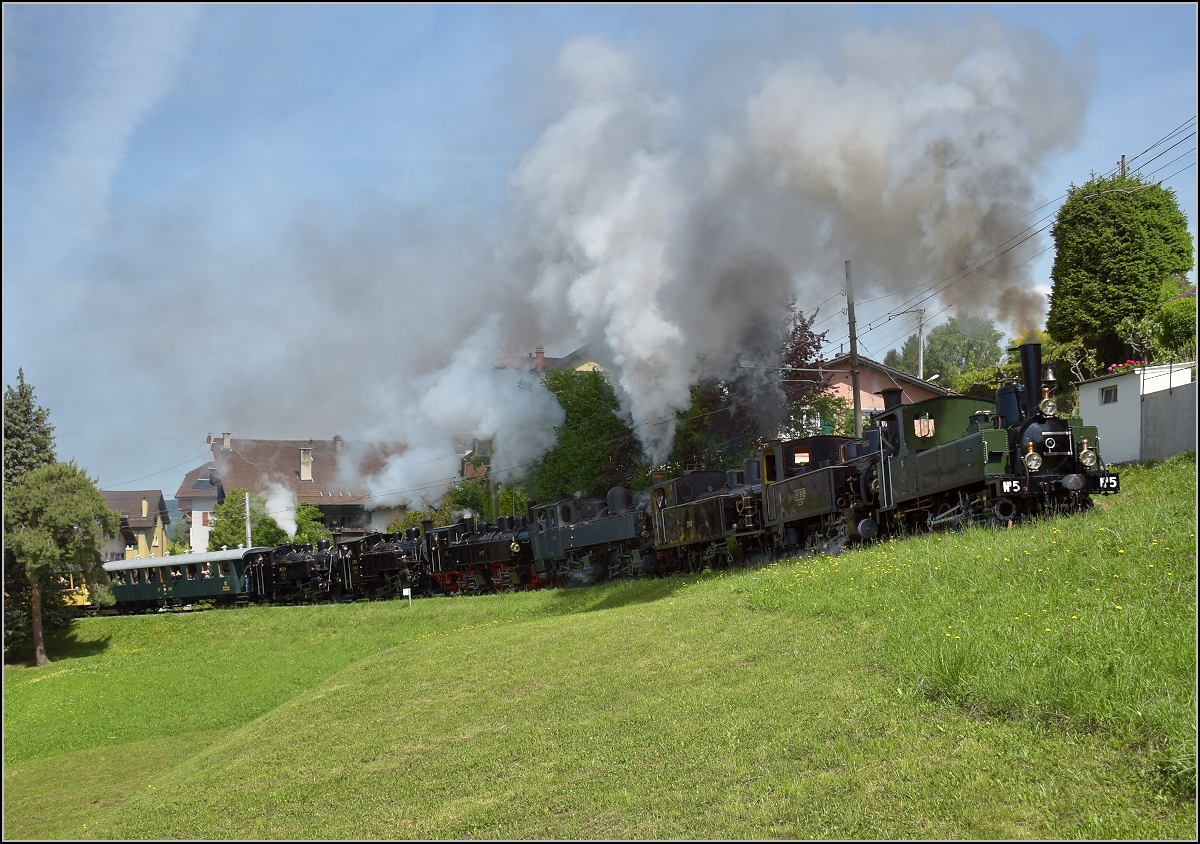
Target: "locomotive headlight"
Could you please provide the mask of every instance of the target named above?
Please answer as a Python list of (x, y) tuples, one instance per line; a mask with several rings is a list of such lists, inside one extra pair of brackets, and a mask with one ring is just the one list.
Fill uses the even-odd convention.
[(1095, 451), (1089, 448), (1088, 439), (1084, 438), (1081, 442), (1081, 450), (1079, 454), (1079, 459), (1083, 466), (1088, 469), (1095, 468), (1098, 464), (1098, 456)]
[(1039, 405), (1039, 410), (1042, 415), (1049, 416), (1055, 416), (1057, 409), (1056, 402), (1051, 398), (1044, 398)]
[(1041, 455), (1035, 451), (1033, 442), (1029, 441), (1027, 444), (1028, 449), (1027, 453), (1022, 459), (1024, 464), (1029, 471), (1037, 471), (1043, 466), (1043, 459)]

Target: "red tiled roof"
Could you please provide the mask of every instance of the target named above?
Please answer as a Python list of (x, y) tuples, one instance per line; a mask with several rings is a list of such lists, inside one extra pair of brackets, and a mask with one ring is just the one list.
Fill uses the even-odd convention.
[[(860, 367), (872, 368), (882, 373), (898, 385), (902, 381), (923, 388), (937, 395), (956, 395), (952, 391), (922, 379), (903, 371), (859, 355), (858, 360)], [(851, 356), (847, 353), (833, 358), (826, 362), (815, 365), (825, 372), (837, 371), (848, 372)]]
[[(223, 438), (214, 438), (212, 448), (220, 484), (226, 494), (240, 487), (254, 493), (269, 493), (268, 484), (272, 482), (284, 485), (294, 493), (298, 502), (320, 506), (353, 505), (373, 508), (360, 479), (357, 484), (344, 478), (364, 478), (380, 473), (389, 457), (403, 452), (407, 447), (405, 443), (353, 443), (331, 440), (264, 440), (231, 438), (229, 450), (224, 448)], [(312, 480), (301, 480), (301, 450), (310, 450)]]
[(189, 472), (183, 480), (175, 497), (177, 501), (189, 500), (197, 498), (212, 498), (216, 496), (216, 491), (209, 481), (209, 472), (215, 469), (216, 463), (210, 461), (202, 466)]
[[(160, 515), (165, 525), (170, 523), (170, 518), (161, 490), (134, 490), (130, 491), (102, 491), (107, 506), (127, 518), (128, 526), (135, 529), (153, 528), (156, 513)], [(147, 517), (142, 516), (142, 499), (149, 501)]]

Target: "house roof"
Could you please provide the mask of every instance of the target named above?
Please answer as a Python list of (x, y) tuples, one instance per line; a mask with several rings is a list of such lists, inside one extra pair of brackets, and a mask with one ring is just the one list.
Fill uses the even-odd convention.
[[(165, 526), (170, 523), (169, 513), (161, 490), (131, 490), (129, 491), (102, 491), (107, 507), (121, 514), (123, 523), (127, 522), (129, 527), (135, 529), (154, 528), (156, 514), (160, 515)], [(148, 501), (148, 516), (142, 517), (142, 500)]]
[(1084, 385), (1117, 378), (1130, 374), (1156, 376), (1166, 372), (1178, 372), (1196, 366), (1196, 361), (1186, 361), (1152, 365), (1139, 365), (1112, 372), (1107, 372), (1102, 375), (1076, 382), (1076, 386)]
[(209, 479), (209, 473), (216, 469), (216, 462), (210, 461), (202, 466), (188, 472), (181, 484), (174, 498), (178, 501), (198, 498), (209, 499), (217, 497), (218, 489)]
[[(229, 448), (225, 449), (223, 438), (213, 438), (212, 449), (220, 485), (227, 494), (231, 489), (244, 488), (253, 493), (269, 493), (269, 483), (281, 484), (292, 491), (298, 502), (322, 506), (345, 505), (371, 508), (371, 499), (361, 479), (379, 474), (389, 458), (406, 450), (406, 443), (347, 443), (336, 437), (332, 440), (276, 440), (231, 438)], [(301, 450), (308, 450), (311, 456), (311, 480), (301, 480)]]
[(546, 358), (546, 367), (556, 369), (575, 369), (586, 364), (591, 364), (595, 366), (600, 366), (596, 359), (592, 346), (590, 342), (561, 358)]
[[(920, 387), (940, 395), (952, 395), (953, 391), (919, 378), (906, 372), (878, 362), (866, 357), (858, 355), (858, 366), (872, 368), (882, 373), (895, 382), (901, 382)], [(850, 361), (850, 354), (844, 354), (818, 365), (824, 371), (839, 369), (844, 365), (848, 368)]]

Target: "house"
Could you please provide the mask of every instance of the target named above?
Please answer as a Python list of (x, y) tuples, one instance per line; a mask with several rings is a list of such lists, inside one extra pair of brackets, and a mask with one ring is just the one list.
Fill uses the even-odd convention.
[(219, 500), (219, 490), (216, 480), (216, 463), (211, 461), (187, 473), (182, 482), (175, 497), (178, 502), (182, 518), (190, 526), (189, 537), (189, 545), (194, 551), (207, 549), (211, 529), (210, 524), (213, 510)]
[(491, 439), (482, 440), (475, 438), (469, 440), (469, 448), (459, 454), (460, 468), (460, 476), (464, 479), (469, 481), (487, 477), (490, 463), (493, 443)]
[[(930, 398), (951, 395), (951, 391), (900, 370), (859, 355), (858, 359), (859, 379), (859, 396), (864, 420), (874, 412), (885, 409), (881, 390), (896, 387), (902, 388), (902, 403), (910, 404)], [(850, 354), (844, 354), (818, 366), (826, 382), (832, 385), (832, 393), (853, 404), (853, 383), (850, 368)]]
[(1125, 463), (1164, 459), (1180, 452), (1197, 450), (1195, 361), (1163, 365), (1122, 367), (1107, 375), (1079, 382), (1077, 386), (1080, 414), (1085, 424), (1096, 426), (1100, 440), (1100, 453), (1105, 463)]
[[(383, 530), (389, 522), (403, 514), (403, 508), (380, 507), (374, 501), (363, 480), (381, 473), (390, 457), (402, 453), (407, 447), (405, 443), (349, 443), (337, 436), (330, 440), (275, 440), (235, 438), (228, 432), (218, 438), (209, 438), (213, 456), (211, 477), (203, 475), (215, 487), (220, 501), (231, 490), (240, 488), (268, 498), (282, 491), (290, 494), (296, 504), (311, 504), (322, 510), (326, 527), (336, 534), (363, 533), (369, 530)], [(190, 501), (190, 523), (202, 522), (211, 497), (199, 494), (205, 491), (202, 481), (195, 495), (183, 500)], [(208, 466), (193, 470), (188, 476), (200, 480)], [(207, 548), (207, 536), (204, 545), (192, 544), (194, 549)]]
[(120, 514), (120, 526), (115, 536), (107, 537), (101, 551), (103, 561), (122, 560), (164, 556), (168, 549), (167, 527), (171, 521), (162, 490), (136, 490), (132, 491), (102, 491), (107, 506)]

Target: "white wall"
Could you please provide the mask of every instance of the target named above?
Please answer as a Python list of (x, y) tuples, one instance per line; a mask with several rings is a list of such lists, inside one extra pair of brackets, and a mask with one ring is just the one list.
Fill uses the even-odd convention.
[(1146, 368), (1142, 388), (1143, 394), (1153, 393), (1182, 386), (1192, 381), (1191, 370), (1195, 363), (1189, 362), (1171, 365), (1153, 366)]
[[(1145, 367), (1082, 383), (1078, 386), (1080, 415), (1085, 424), (1096, 426), (1099, 434), (1101, 459), (1106, 463), (1139, 462), (1147, 458), (1142, 455), (1143, 425), (1143, 394), (1152, 394), (1182, 387), (1192, 382), (1192, 362), (1177, 364)], [(1106, 405), (1101, 404), (1103, 390), (1116, 386), (1117, 402)]]
[[(1079, 413), (1085, 424), (1097, 427), (1100, 441), (1100, 456), (1104, 463), (1136, 462), (1139, 458), (1140, 440), (1140, 373), (1133, 371), (1079, 384)], [(1101, 405), (1103, 389), (1117, 387), (1117, 400), (1114, 404)]]
[[(207, 551), (211, 530), (211, 517), (212, 511), (216, 504), (215, 496), (210, 499), (199, 498), (187, 500), (192, 508), (189, 538), (189, 542), (193, 552), (199, 553)], [(204, 525), (206, 514), (210, 524)], [(180, 502), (180, 507), (184, 506), (184, 502)]]

